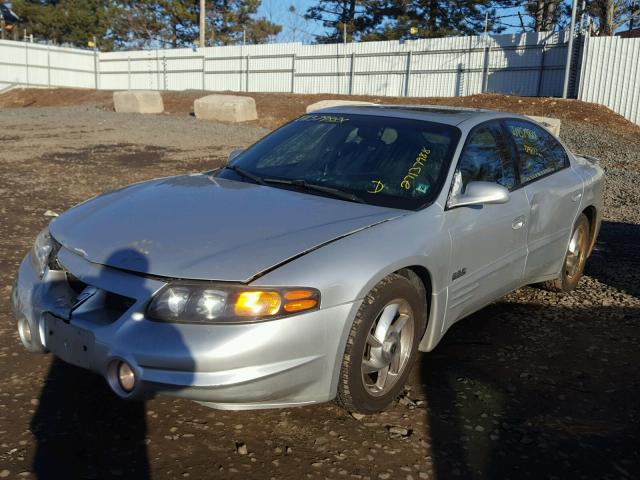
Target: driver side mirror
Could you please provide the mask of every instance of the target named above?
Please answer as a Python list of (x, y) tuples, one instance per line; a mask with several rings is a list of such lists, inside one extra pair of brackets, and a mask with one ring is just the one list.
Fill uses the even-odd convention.
[(225, 164), (227, 165), (229, 164), (242, 153), (244, 152), (244, 149), (233, 149), (229, 154), (227, 160)]
[(448, 203), (448, 208), (489, 204), (501, 204), (509, 202), (509, 190), (503, 186), (496, 183), (481, 181), (474, 181), (467, 185), (464, 193), (454, 193)]

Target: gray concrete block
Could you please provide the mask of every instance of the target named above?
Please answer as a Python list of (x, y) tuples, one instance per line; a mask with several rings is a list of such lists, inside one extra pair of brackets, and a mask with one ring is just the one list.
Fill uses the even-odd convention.
[(560, 134), (561, 120), (556, 118), (549, 117), (533, 116), (526, 116), (542, 125), (548, 129), (554, 135), (558, 137)]
[(306, 107), (306, 112), (309, 113), (320, 109), (327, 108), (342, 106), (375, 105), (375, 103), (363, 101), (342, 100), (338, 99), (331, 100), (324, 100), (311, 104)]
[(114, 92), (113, 99), (115, 111), (119, 113), (131, 113), (154, 114), (162, 113), (164, 110), (163, 100), (159, 91), (139, 91), (122, 91)]
[(255, 101), (253, 98), (240, 96), (226, 95), (211, 95), (194, 100), (194, 111), (195, 115), (198, 119), (224, 121), (227, 122), (241, 122), (254, 120), (258, 119)]

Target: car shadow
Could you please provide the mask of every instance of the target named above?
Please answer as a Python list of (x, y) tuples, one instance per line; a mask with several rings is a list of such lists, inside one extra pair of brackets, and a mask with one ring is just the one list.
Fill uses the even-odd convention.
[[(67, 363), (54, 357), (40, 394), (37, 409), (31, 421), (31, 430), (36, 440), (36, 449), (31, 468), (39, 479), (80, 478), (84, 479), (133, 478), (143, 480), (151, 477), (147, 448), (147, 427), (144, 401), (129, 401), (119, 398), (111, 389), (102, 376)], [(148, 271), (147, 259), (136, 250), (122, 249), (113, 253), (110, 258), (126, 259), (141, 268), (142, 272)], [(83, 283), (90, 285), (109, 285), (113, 278), (101, 278), (108, 269), (102, 268), (103, 275), (93, 278), (82, 278)], [(188, 346), (178, 340), (175, 354), (189, 355)], [(175, 336), (180, 339), (180, 333), (176, 329)]]
[[(640, 411), (637, 400), (640, 396), (638, 333), (640, 310), (632, 301), (624, 301), (614, 293), (598, 297), (612, 300), (593, 306), (592, 285), (583, 281), (576, 291), (569, 294), (554, 294), (531, 289), (515, 293), (454, 325), (433, 352), (422, 356), (411, 376), (420, 397), (425, 398), (428, 429), (426, 433), (436, 479), (459, 478), (636, 478), (640, 468)], [(638, 246), (640, 226), (605, 221), (596, 251), (588, 263), (587, 274), (597, 281), (634, 296), (638, 296), (638, 263), (630, 265), (629, 257)], [(545, 304), (527, 302), (526, 297), (545, 296)]]
[(620, 222), (604, 221), (593, 252), (586, 265), (585, 274), (605, 284), (634, 296), (640, 299), (640, 225)]
[(31, 422), (31, 429), (37, 441), (35, 456), (33, 460), (33, 470), (39, 479), (81, 478), (96, 479), (119, 477), (145, 479), (150, 478), (150, 473), (145, 441), (146, 434), (145, 403), (138, 401), (125, 401), (118, 398), (110, 389), (102, 377), (54, 358), (40, 396), (37, 410)]

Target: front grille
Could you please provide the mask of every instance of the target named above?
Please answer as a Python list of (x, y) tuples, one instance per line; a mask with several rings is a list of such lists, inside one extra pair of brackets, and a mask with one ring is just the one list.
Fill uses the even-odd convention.
[(117, 319), (135, 303), (134, 299), (113, 293), (107, 291), (105, 296), (104, 303), (105, 308), (113, 313), (118, 315)]
[(52, 238), (53, 243), (53, 247), (48, 260), (48, 269), (58, 271), (64, 270), (58, 261), (58, 254), (61, 248), (61, 244)]
[[(57, 263), (57, 257), (55, 260), (59, 269), (65, 273), (67, 286), (69, 290), (71, 309), (71, 314), (70, 319), (78, 318), (102, 325), (110, 324), (118, 320), (136, 301), (135, 299), (106, 290), (83, 281)], [(96, 289), (96, 292), (88, 299), (80, 304), (79, 299), (80, 295), (88, 288)]]
[[(68, 271), (65, 271), (67, 282), (70, 288), (78, 295), (89, 285), (83, 282)], [(56, 261), (57, 263), (57, 258)]]

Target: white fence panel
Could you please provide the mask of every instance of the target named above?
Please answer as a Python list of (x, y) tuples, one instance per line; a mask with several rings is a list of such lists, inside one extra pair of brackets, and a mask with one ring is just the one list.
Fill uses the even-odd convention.
[(95, 72), (96, 56), (94, 52), (76, 49), (55, 47), (26, 42), (0, 41), (0, 84), (16, 84), (32, 86), (63, 86), (85, 88), (95, 88), (96, 77)]
[(580, 77), (580, 86), (578, 94), (578, 98), (585, 101), (603, 104), (635, 123), (640, 125), (640, 69), (640, 38), (600, 37), (587, 38)]

